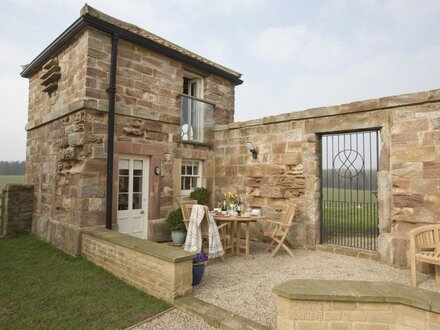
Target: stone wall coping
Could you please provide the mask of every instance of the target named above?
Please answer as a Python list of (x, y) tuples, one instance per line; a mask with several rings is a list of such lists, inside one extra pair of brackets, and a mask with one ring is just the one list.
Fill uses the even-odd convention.
[(352, 113), (365, 112), (420, 104), (428, 102), (436, 102), (440, 101), (440, 89), (391, 96), (348, 103), (332, 106), (328, 106), (308, 109), (300, 111), (287, 113), (246, 121), (233, 123), (225, 125), (216, 125), (214, 128), (215, 131), (221, 131), (231, 129), (237, 129), (268, 124), (298, 120), (302, 120), (348, 114)]
[(436, 292), (407, 286), (391, 282), (350, 281), (338, 280), (307, 280), (299, 279), (297, 280), (289, 280), (273, 288), (273, 292), (278, 295), (285, 298), (295, 300), (329, 301), (362, 302), (398, 303), (425, 310), (440, 313), (440, 294)]
[(125, 234), (99, 226), (100, 227), (89, 227), (81, 229), (82, 233), (120, 245), (151, 256), (170, 262), (177, 263), (193, 259), (193, 254), (190, 253), (178, 248), (150, 241)]

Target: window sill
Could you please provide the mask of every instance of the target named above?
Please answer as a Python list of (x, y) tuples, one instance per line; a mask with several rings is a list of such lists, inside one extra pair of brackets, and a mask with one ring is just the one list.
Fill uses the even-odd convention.
[(201, 146), (212, 147), (212, 144), (204, 142), (189, 141), (185, 140), (181, 140), (181, 144), (185, 144), (192, 145)]

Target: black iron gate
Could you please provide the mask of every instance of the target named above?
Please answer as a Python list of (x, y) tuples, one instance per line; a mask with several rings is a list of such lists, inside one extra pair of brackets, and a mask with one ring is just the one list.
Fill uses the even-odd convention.
[(321, 243), (338, 245), (371, 250), (377, 250), (378, 224), (377, 177), (379, 158), (378, 131), (366, 131), (362, 132), (355, 132), (321, 135), (321, 220)]

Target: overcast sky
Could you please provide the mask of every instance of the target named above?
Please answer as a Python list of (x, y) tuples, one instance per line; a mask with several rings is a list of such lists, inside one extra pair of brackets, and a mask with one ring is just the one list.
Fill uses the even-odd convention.
[[(120, 19), (137, 25), (212, 60), (242, 73), (244, 83), (236, 88), (236, 121), (240, 121), (316, 107), (418, 91), (440, 88), (440, 1), (281, 1), (237, 1), (119, 1), (89, 0), (90, 5)], [(78, 18), (83, 2), (70, 0), (30, 0), (10, 1), (0, 0), (0, 83), (1, 107), (0, 136), (0, 160), (25, 160), (25, 126), (27, 118), (28, 82), (19, 76), (21, 64), (27, 64)]]

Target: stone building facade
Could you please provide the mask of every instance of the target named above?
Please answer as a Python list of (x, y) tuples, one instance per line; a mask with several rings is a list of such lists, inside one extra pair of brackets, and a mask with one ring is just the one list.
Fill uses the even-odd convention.
[[(357, 102), (335, 106), (318, 108), (216, 127), (215, 163), (216, 167), (215, 180), (217, 199), (223, 189), (238, 190), (240, 194), (248, 194), (248, 199), (252, 206), (261, 207), (268, 216), (278, 218), (288, 200), (299, 206), (295, 222), (287, 240), (294, 246), (302, 248), (313, 248), (320, 242), (321, 204), (320, 166), (321, 152), (321, 134), (338, 132), (379, 130), (380, 160), (378, 167), (378, 195), (379, 229), (378, 248), (381, 260), (396, 266), (407, 266), (409, 243), (406, 233), (418, 225), (440, 223), (440, 90), (430, 91)], [(252, 141), (259, 152), (255, 161), (245, 147), (245, 141)], [(258, 227), (253, 235), (258, 236), (261, 231)]]
[[(147, 238), (154, 240), (164, 239), (163, 219), (174, 206), (177, 197), (181, 197), (181, 171), (182, 159), (202, 162), (200, 180), (197, 184), (214, 189), (214, 160), (211, 144), (181, 140), (181, 108), (183, 103), (185, 83), (196, 76), (200, 82), (201, 93), (190, 101), (214, 106), (212, 124), (225, 124), (233, 122), (234, 112), (234, 86), (241, 83), (240, 74), (203, 58), (137, 27), (112, 18), (86, 5), (82, 10), (80, 19), (72, 25), (77, 31), (71, 27), (23, 71), (22, 76), (29, 79), (29, 117), (27, 125), (27, 156), (26, 181), (35, 187), (35, 210), (33, 220), (33, 231), (40, 237), (73, 254), (78, 254), (80, 250), (80, 228), (105, 224), (109, 97), (108, 90), (110, 82), (112, 39), (112, 33), (118, 33), (116, 72), (116, 96), (114, 136), (113, 211), (113, 226), (118, 229), (118, 165), (121, 158), (139, 157), (147, 162), (146, 181), (149, 186), (143, 188), (145, 200), (141, 211), (147, 213)], [(46, 79), (57, 86), (53, 91), (47, 92)], [(46, 78), (54, 71), (57, 79)], [(153, 174), (156, 167), (160, 169), (160, 175)], [(55, 71), (49, 66), (55, 62)]]
[[(203, 58), (148, 32), (100, 13), (85, 5), (80, 19), (28, 66), (22, 74), (30, 83), (26, 181), (35, 186), (35, 212), (33, 220), (33, 232), (74, 255), (79, 252), (79, 235), (81, 227), (105, 224), (109, 98), (108, 89), (111, 82), (113, 36), (118, 33), (116, 70), (113, 192), (112, 224), (118, 229), (120, 180), (124, 173), (119, 171), (122, 161), (143, 157), (148, 164), (147, 209), (147, 239), (164, 240), (163, 219), (184, 193), (181, 189), (196, 175), (198, 183), (213, 191), (213, 206), (221, 202), (224, 191), (235, 191), (242, 195), (249, 206), (261, 208), (267, 216), (277, 218), (283, 213), (286, 201), (297, 203), (298, 212), (288, 240), (294, 247), (313, 248), (320, 243), (320, 203), (321, 191), (320, 178), (321, 136), (325, 133), (379, 129), (380, 143), (380, 161), (378, 169), (379, 237), (378, 249), (382, 260), (397, 266), (406, 266), (408, 245), (406, 232), (417, 225), (440, 222), (440, 90), (436, 90), (320, 108), (269, 117), (240, 123), (234, 122), (234, 87), (241, 83), (240, 74)], [(200, 102), (212, 110), (212, 132), (205, 133), (203, 143), (186, 140), (183, 134), (182, 116), (185, 102)], [(258, 151), (257, 159), (253, 159), (245, 144), (252, 140)], [(48, 92), (43, 82), (57, 85)], [(253, 235), (260, 237), (260, 228), (256, 228)], [(194, 80), (202, 82), (194, 87)], [(187, 129), (188, 136), (195, 133)]]

